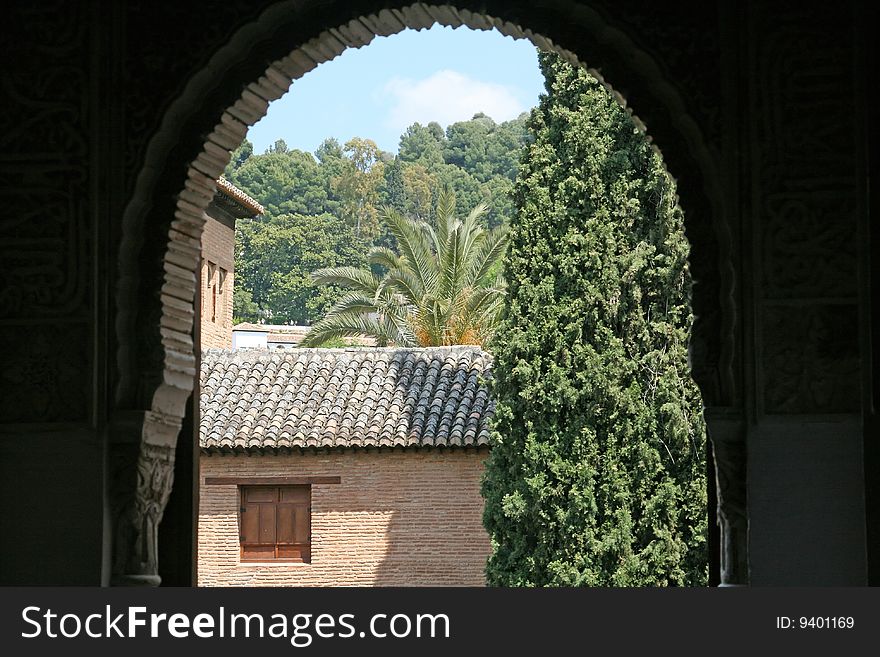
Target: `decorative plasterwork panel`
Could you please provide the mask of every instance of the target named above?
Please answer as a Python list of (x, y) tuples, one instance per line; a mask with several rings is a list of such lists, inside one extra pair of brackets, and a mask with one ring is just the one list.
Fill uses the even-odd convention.
[(89, 215), (89, 160), (90, 10), (87, 5), (56, 0), (16, 7), (15, 17), (9, 20), (0, 48), (3, 70), (0, 87), (5, 102), (0, 117), (0, 177), (4, 181), (0, 201), (0, 338), (6, 350), (0, 381), (0, 424), (80, 422), (89, 420), (92, 374), (90, 366), (91, 330), (92, 227)]
[(750, 30), (757, 36), (750, 41), (749, 74), (749, 106), (752, 156), (751, 179), (755, 242), (758, 375), (760, 412), (775, 414), (852, 412), (859, 409), (857, 281), (858, 246), (856, 242), (856, 164), (852, 158), (856, 131), (851, 70), (853, 54), (852, 26), (846, 12), (829, 11), (821, 21), (809, 3), (751, 3)]
[(771, 306), (765, 309), (763, 328), (763, 359), (766, 407), (777, 413), (827, 413), (846, 412), (858, 407), (860, 396), (858, 333), (858, 308), (856, 304), (834, 305), (811, 304), (804, 306)]
[[(63, 323), (34, 322), (20, 325), (0, 325), (0, 344), (4, 345), (5, 353), (0, 371), (0, 423), (44, 423), (84, 421), (88, 419), (89, 390), (91, 378), (89, 344), (90, 326), (85, 323)], [(82, 345), (81, 349), (71, 348), (71, 344)]]

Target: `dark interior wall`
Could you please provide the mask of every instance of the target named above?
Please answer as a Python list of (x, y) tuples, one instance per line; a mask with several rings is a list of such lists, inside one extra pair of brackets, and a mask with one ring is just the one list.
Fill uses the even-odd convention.
[[(880, 274), (880, 226), (877, 222), (880, 215), (880, 195), (876, 191), (880, 161), (880, 126), (869, 118), (876, 116), (880, 103), (880, 92), (867, 71), (875, 71), (878, 49), (874, 35), (862, 29), (857, 42), (859, 51), (858, 64), (862, 71), (856, 78), (861, 93), (865, 95), (866, 101), (860, 108), (860, 122), (863, 128), (860, 140), (868, 173), (861, 192), (867, 217), (860, 235), (863, 243), (868, 245), (868, 254), (861, 271), (861, 296), (863, 303), (862, 328), (863, 350), (868, 356), (862, 360), (863, 384), (863, 427), (865, 462), (867, 516), (866, 520), (868, 553), (869, 581), (872, 586), (880, 586), (880, 422), (876, 413), (880, 407), (880, 319)], [(861, 6), (856, 18), (860, 24), (876, 26), (880, 17), (880, 8), (875, 2)], [(871, 179), (876, 192), (869, 193)]]
[(748, 2), (739, 13), (741, 66), (742, 219), (748, 246), (745, 263), (746, 370), (750, 381), (747, 425), (750, 583), (754, 584), (866, 584), (864, 479), (860, 409), (862, 404), (860, 360), (866, 356), (860, 337), (860, 269), (866, 255), (866, 243), (857, 239), (867, 219), (859, 197), (866, 173), (856, 147), (860, 139), (859, 99), (853, 67), (857, 60), (854, 4), (838, 3), (833, 11), (818, 3), (783, 2), (775, 3)]
[(861, 424), (858, 417), (822, 421), (786, 419), (763, 422), (754, 427), (749, 436), (750, 546), (750, 582), (753, 586), (770, 585), (816, 585), (858, 586), (867, 584), (865, 553), (865, 513), (862, 456)]
[[(635, 0), (533, 3), (489, 1), (455, 3), (518, 21), (575, 52), (626, 97), (655, 140), (680, 187), (692, 243), (701, 339), (694, 345), (696, 372), (708, 404), (743, 427), (741, 441), (747, 452), (752, 583), (864, 583), (866, 553), (875, 555), (876, 529), (865, 538), (863, 435), (861, 390), (877, 369), (864, 365), (869, 357), (867, 263), (867, 188), (858, 121), (868, 69), (858, 67), (855, 5), (802, 2), (685, 2), (667, 6)], [(107, 445), (138, 439), (136, 419), (148, 406), (162, 369), (159, 293), (167, 229), (186, 170), (220, 113), (267, 64), (325, 28), (386, 6), (403, 5), (394, 1), (304, 2), (272, 31), (255, 35), (169, 132), (167, 110), (232, 37), (274, 3), (249, 1), (122, 3), (98, 0), (88, 3), (15, 3), (1, 30), (6, 102), (0, 128), (0, 188), (4, 202), (0, 228), (0, 338), (8, 350), (0, 372), (0, 490), (24, 501), (0, 519), (0, 583), (107, 583), (111, 511), (104, 502), (115, 469)], [(588, 40), (575, 19), (580, 6), (615, 28)], [(174, 502), (173, 529), (163, 545), (187, 545), (187, 508)], [(161, 158), (150, 160), (147, 147), (158, 133), (169, 140)], [(153, 180), (148, 198), (134, 198), (138, 177)], [(184, 559), (167, 581), (184, 582), (190, 565)], [(612, 55), (623, 37), (639, 56)], [(119, 277), (119, 261), (134, 263), (135, 277)], [(132, 329), (127, 344), (117, 342), (121, 324)], [(867, 513), (876, 525), (876, 498)]]
[(0, 489), (8, 506), (0, 525), (0, 584), (100, 584), (103, 557), (104, 395), (106, 352), (103, 342), (107, 326), (105, 254), (100, 251), (108, 220), (102, 215), (94, 135), (99, 113), (93, 102), (100, 81), (93, 65), (92, 43), (97, 36), (95, 9), (81, 3), (17, 4), (11, 9), (16, 17), (3, 23), (0, 52), (6, 68), (3, 74), (4, 111), (0, 126), (0, 333), (5, 353), (0, 359)]
[(8, 503), (0, 521), (0, 585), (21, 584), (50, 585), (100, 585), (103, 549), (102, 449), (95, 439), (95, 433), (85, 430), (8, 433), (4, 437), (3, 454), (0, 458), (0, 494)]

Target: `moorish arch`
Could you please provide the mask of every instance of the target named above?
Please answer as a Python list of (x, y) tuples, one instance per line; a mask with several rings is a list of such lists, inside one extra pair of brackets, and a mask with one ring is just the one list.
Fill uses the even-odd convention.
[(744, 449), (734, 423), (716, 422), (710, 409), (737, 407), (742, 396), (737, 378), (738, 324), (731, 230), (720, 178), (719, 152), (705, 137), (705, 127), (689, 111), (689, 102), (659, 60), (638, 46), (638, 36), (611, 17), (569, 0), (546, 3), (457, 1), (456, 6), (374, 0), (344, 2), (336, 0), (315, 7), (302, 2), (278, 2), (242, 28), (190, 80), (166, 113), (151, 141), (124, 216), (116, 288), (117, 383), (115, 397), (119, 427), (124, 427), (130, 438), (111, 445), (111, 500), (113, 519), (113, 583), (157, 585), (159, 581), (159, 528), (175, 477), (175, 454), (198, 443), (190, 421), (182, 431), (199, 366), (194, 339), (201, 234), (207, 207), (216, 192), (215, 182), (251, 126), (264, 116), (271, 101), (281, 97), (298, 78), (348, 49), (368, 45), (374, 37), (438, 25), (497, 31), (559, 53), (569, 61), (586, 67), (632, 115), (636, 124), (653, 142), (676, 178), (691, 248), (695, 322), (691, 350), (692, 370), (708, 410), (709, 429), (716, 454), (721, 536), (721, 583), (746, 584)]

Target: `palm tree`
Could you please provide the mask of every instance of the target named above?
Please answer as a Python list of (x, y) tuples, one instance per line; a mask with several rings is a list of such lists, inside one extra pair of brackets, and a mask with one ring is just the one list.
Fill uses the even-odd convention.
[(387, 247), (373, 246), (368, 255), (369, 263), (385, 268), (385, 274), (380, 278), (368, 270), (351, 267), (324, 268), (312, 273), (315, 283), (323, 285), (337, 284), (350, 290), (310, 330), (301, 343), (305, 347), (318, 346), (330, 339), (351, 336), (375, 337), (378, 345), (419, 346), (437, 346), (459, 344), (482, 344), (491, 337), (498, 320), (504, 297), (504, 281), (496, 266), (504, 255), (508, 235), (503, 229), (487, 230), (478, 223), (487, 207), (479, 204), (463, 221), (455, 217), (455, 199), (451, 193), (442, 193), (438, 202), (436, 229), (426, 222), (405, 217), (392, 208), (383, 208), (382, 217), (397, 240), (399, 254)]

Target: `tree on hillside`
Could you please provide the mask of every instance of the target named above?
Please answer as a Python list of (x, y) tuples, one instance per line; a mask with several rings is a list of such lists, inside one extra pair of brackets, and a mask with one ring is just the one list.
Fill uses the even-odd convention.
[(305, 214), (318, 214), (328, 211), (329, 199), (317, 162), (311, 154), (296, 150), (290, 150), (279, 144), (279, 139), (274, 148), (261, 155), (252, 155), (230, 173), (228, 180), (261, 203), (269, 216), (298, 213)]
[(247, 289), (237, 283), (234, 288), (233, 299), (233, 325), (245, 322), (258, 323), (263, 316), (263, 313), (260, 308), (253, 300), (251, 292)]
[(399, 141), (398, 156), (402, 161), (421, 164), (430, 170), (434, 167), (444, 162), (443, 155), (445, 136), (441, 127), (435, 121), (426, 126), (416, 123), (409, 126), (401, 136)]
[(341, 218), (354, 227), (356, 236), (371, 239), (378, 235), (378, 189), (383, 180), (384, 165), (381, 152), (375, 142), (368, 139), (354, 138), (346, 142), (343, 150), (347, 156), (344, 167), (340, 175), (333, 179), (333, 188), (341, 200)]
[[(367, 244), (356, 237), (351, 228), (330, 214), (310, 215), (294, 214), (272, 217), (262, 220), (238, 220), (236, 234), (236, 285), (234, 313), (238, 318), (268, 317), (275, 323), (310, 324), (324, 315), (341, 294), (338, 287), (316, 288), (311, 281), (311, 272), (317, 268), (340, 266), (360, 266), (364, 264)], [(238, 292), (239, 284), (247, 295)]]
[(231, 153), (230, 161), (225, 170), (224, 176), (227, 180), (231, 180), (235, 171), (243, 165), (253, 154), (253, 145), (249, 140), (245, 139), (239, 147)]
[(427, 220), (433, 215), (434, 197), (438, 185), (437, 177), (420, 164), (411, 164), (404, 167), (402, 175), (406, 201), (404, 207), (404, 214), (413, 218)]
[(705, 439), (699, 394), (689, 375), (686, 350), (690, 325), (688, 251), (674, 186), (656, 154), (628, 117), (595, 79), (552, 54), (542, 53), (539, 61), (546, 80), (546, 93), (528, 121), (531, 136), (515, 187), (515, 215), (504, 273), (509, 288), (504, 317), (490, 346), (494, 355), (492, 393), (496, 403), (493, 444), (484, 477), (485, 523), (494, 546), (486, 569), (489, 584), (507, 586), (626, 586), (701, 585), (707, 581)]
[(384, 180), (379, 190), (380, 199), (383, 205), (390, 207), (401, 213), (406, 214), (407, 199), (406, 190), (403, 173), (404, 163), (399, 157), (394, 159), (391, 163), (384, 168)]
[(349, 267), (324, 268), (314, 272), (313, 277), (318, 285), (337, 285), (349, 289), (324, 318), (315, 323), (302, 342), (302, 346), (318, 346), (334, 338), (357, 336), (374, 337), (379, 345), (418, 346), (435, 346), (459, 344), (481, 344), (492, 336), (504, 297), (504, 283), (495, 266), (503, 255), (507, 240), (505, 231), (488, 231), (481, 226), (480, 218), (485, 208), (479, 205), (462, 220), (456, 217), (454, 196), (446, 192), (440, 196), (434, 229), (428, 222), (407, 218), (392, 208), (384, 208), (383, 218), (398, 242), (398, 252), (382, 247), (373, 247), (368, 255), (370, 263), (386, 270), (381, 278), (368, 269)]

